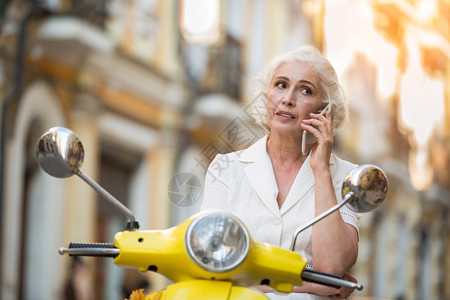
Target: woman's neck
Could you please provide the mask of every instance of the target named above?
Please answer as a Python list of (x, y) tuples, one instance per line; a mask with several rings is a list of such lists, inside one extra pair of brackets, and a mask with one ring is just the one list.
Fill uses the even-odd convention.
[(299, 140), (297, 137), (287, 136), (283, 136), (271, 134), (268, 138), (267, 146), (267, 152), (272, 161), (281, 164), (302, 164), (308, 155), (302, 155), (301, 146), (301, 137)]

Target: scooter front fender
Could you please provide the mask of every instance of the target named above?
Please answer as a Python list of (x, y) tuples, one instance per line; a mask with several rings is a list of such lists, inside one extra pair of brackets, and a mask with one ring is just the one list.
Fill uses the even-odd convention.
[(214, 300), (219, 299), (228, 300), (266, 300), (268, 299), (263, 293), (253, 289), (245, 287), (232, 286), (231, 282), (224, 281), (202, 280), (193, 280), (170, 285), (164, 290), (153, 293), (146, 297), (145, 300), (187, 300), (191, 299), (202, 300)]

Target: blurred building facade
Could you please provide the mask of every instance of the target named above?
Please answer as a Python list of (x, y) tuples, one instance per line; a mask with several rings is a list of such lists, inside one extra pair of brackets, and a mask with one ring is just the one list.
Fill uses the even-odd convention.
[[(51, 178), (38, 169), (34, 156), (34, 145), (40, 135), (53, 125), (73, 129), (83, 141), (86, 156), (82, 169), (133, 210), (143, 229), (161, 229), (177, 224), (198, 210), (201, 192), (182, 199), (181, 186), (173, 186), (174, 179), (197, 180), (202, 184), (206, 167), (216, 153), (237, 150), (248, 146), (263, 134), (250, 122), (249, 107), (260, 99), (247, 99), (247, 79), (255, 75), (269, 58), (304, 44), (313, 44), (328, 56), (339, 74), (350, 103), (350, 123), (337, 134), (336, 149), (340, 156), (356, 163), (374, 163), (385, 169), (390, 181), (390, 194), (381, 208), (362, 217), (359, 260), (352, 271), (366, 288), (354, 296), (400, 299), (450, 299), (449, 235), (450, 163), (450, 2), (442, 0), (430, 8), (422, 1), (343, 1), (321, 0), (184, 1), (170, 0), (37, 1), (9, 0), (0, 5), (1, 30), (0, 51), (0, 95), (2, 105), (1, 266), (0, 299), (61, 299), (74, 276), (76, 263), (65, 257), (58, 256), (56, 250), (72, 241), (112, 242), (114, 232), (123, 229), (127, 221), (78, 178), (64, 180)], [(142, 287), (153, 290), (168, 283), (158, 275), (142, 274), (114, 267), (111, 260), (87, 259), (81, 264), (87, 292), (97, 299), (121, 298), (131, 289)], [(190, 21), (193, 15), (197, 17), (213, 16), (202, 23), (207, 32), (198, 31)]]

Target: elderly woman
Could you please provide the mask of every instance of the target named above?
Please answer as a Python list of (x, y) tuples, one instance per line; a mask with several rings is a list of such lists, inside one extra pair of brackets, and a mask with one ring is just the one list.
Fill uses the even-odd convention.
[[(323, 58), (315, 48), (307, 46), (274, 58), (262, 71), (258, 79), (266, 96), (265, 103), (266, 112), (257, 121), (268, 134), (247, 149), (222, 155), (218, 154), (210, 165), (206, 178), (202, 210), (213, 209), (225, 209), (238, 217), (246, 224), (254, 240), (289, 249), (294, 230), (341, 201), (340, 191), (342, 182), (345, 176), (355, 165), (336, 157), (332, 152), (334, 132), (343, 122), (347, 113), (343, 94), (335, 70), (327, 59)], [(359, 216), (345, 207), (332, 214), (301, 233), (298, 237), (295, 251), (303, 255), (314, 268), (319, 271), (350, 276), (346, 272), (356, 262), (358, 251), (358, 226)], [(321, 299), (320, 295), (346, 298), (352, 291), (344, 288), (336, 289), (307, 283), (299, 287), (295, 287), (294, 292), (287, 296), (274, 295), (269, 287), (263, 286), (257, 287), (273, 299)], [(306, 152), (302, 150), (302, 140), (309, 135), (314, 138), (314, 142), (309, 144), (303, 141)]]

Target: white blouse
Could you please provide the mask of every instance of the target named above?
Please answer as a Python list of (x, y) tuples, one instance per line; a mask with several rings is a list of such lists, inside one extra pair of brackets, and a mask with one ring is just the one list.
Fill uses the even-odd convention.
[[(310, 163), (310, 156), (306, 159), (298, 173), (283, 205), (279, 208), (276, 200), (278, 193), (278, 189), (271, 162), (266, 150), (267, 135), (247, 149), (226, 154), (218, 154), (211, 163), (206, 174), (204, 195), (201, 210), (221, 209), (230, 212), (242, 220), (250, 232), (253, 239), (258, 242), (265, 242), (285, 249), (289, 249), (294, 232), (298, 227), (307, 223), (315, 217), (315, 201), (314, 178)], [(349, 171), (357, 166), (332, 154), (330, 161), (330, 170), (336, 194), (338, 201), (342, 201), (341, 188), (343, 180)], [(310, 264), (312, 261), (312, 235), (313, 227), (310, 227), (298, 235), (295, 250), (307, 259)], [(358, 231), (360, 215), (343, 206), (340, 211), (343, 220), (347, 223), (353, 225)], [(299, 300), (299, 295), (290, 294)], [(291, 297), (280, 296), (287, 300)]]

